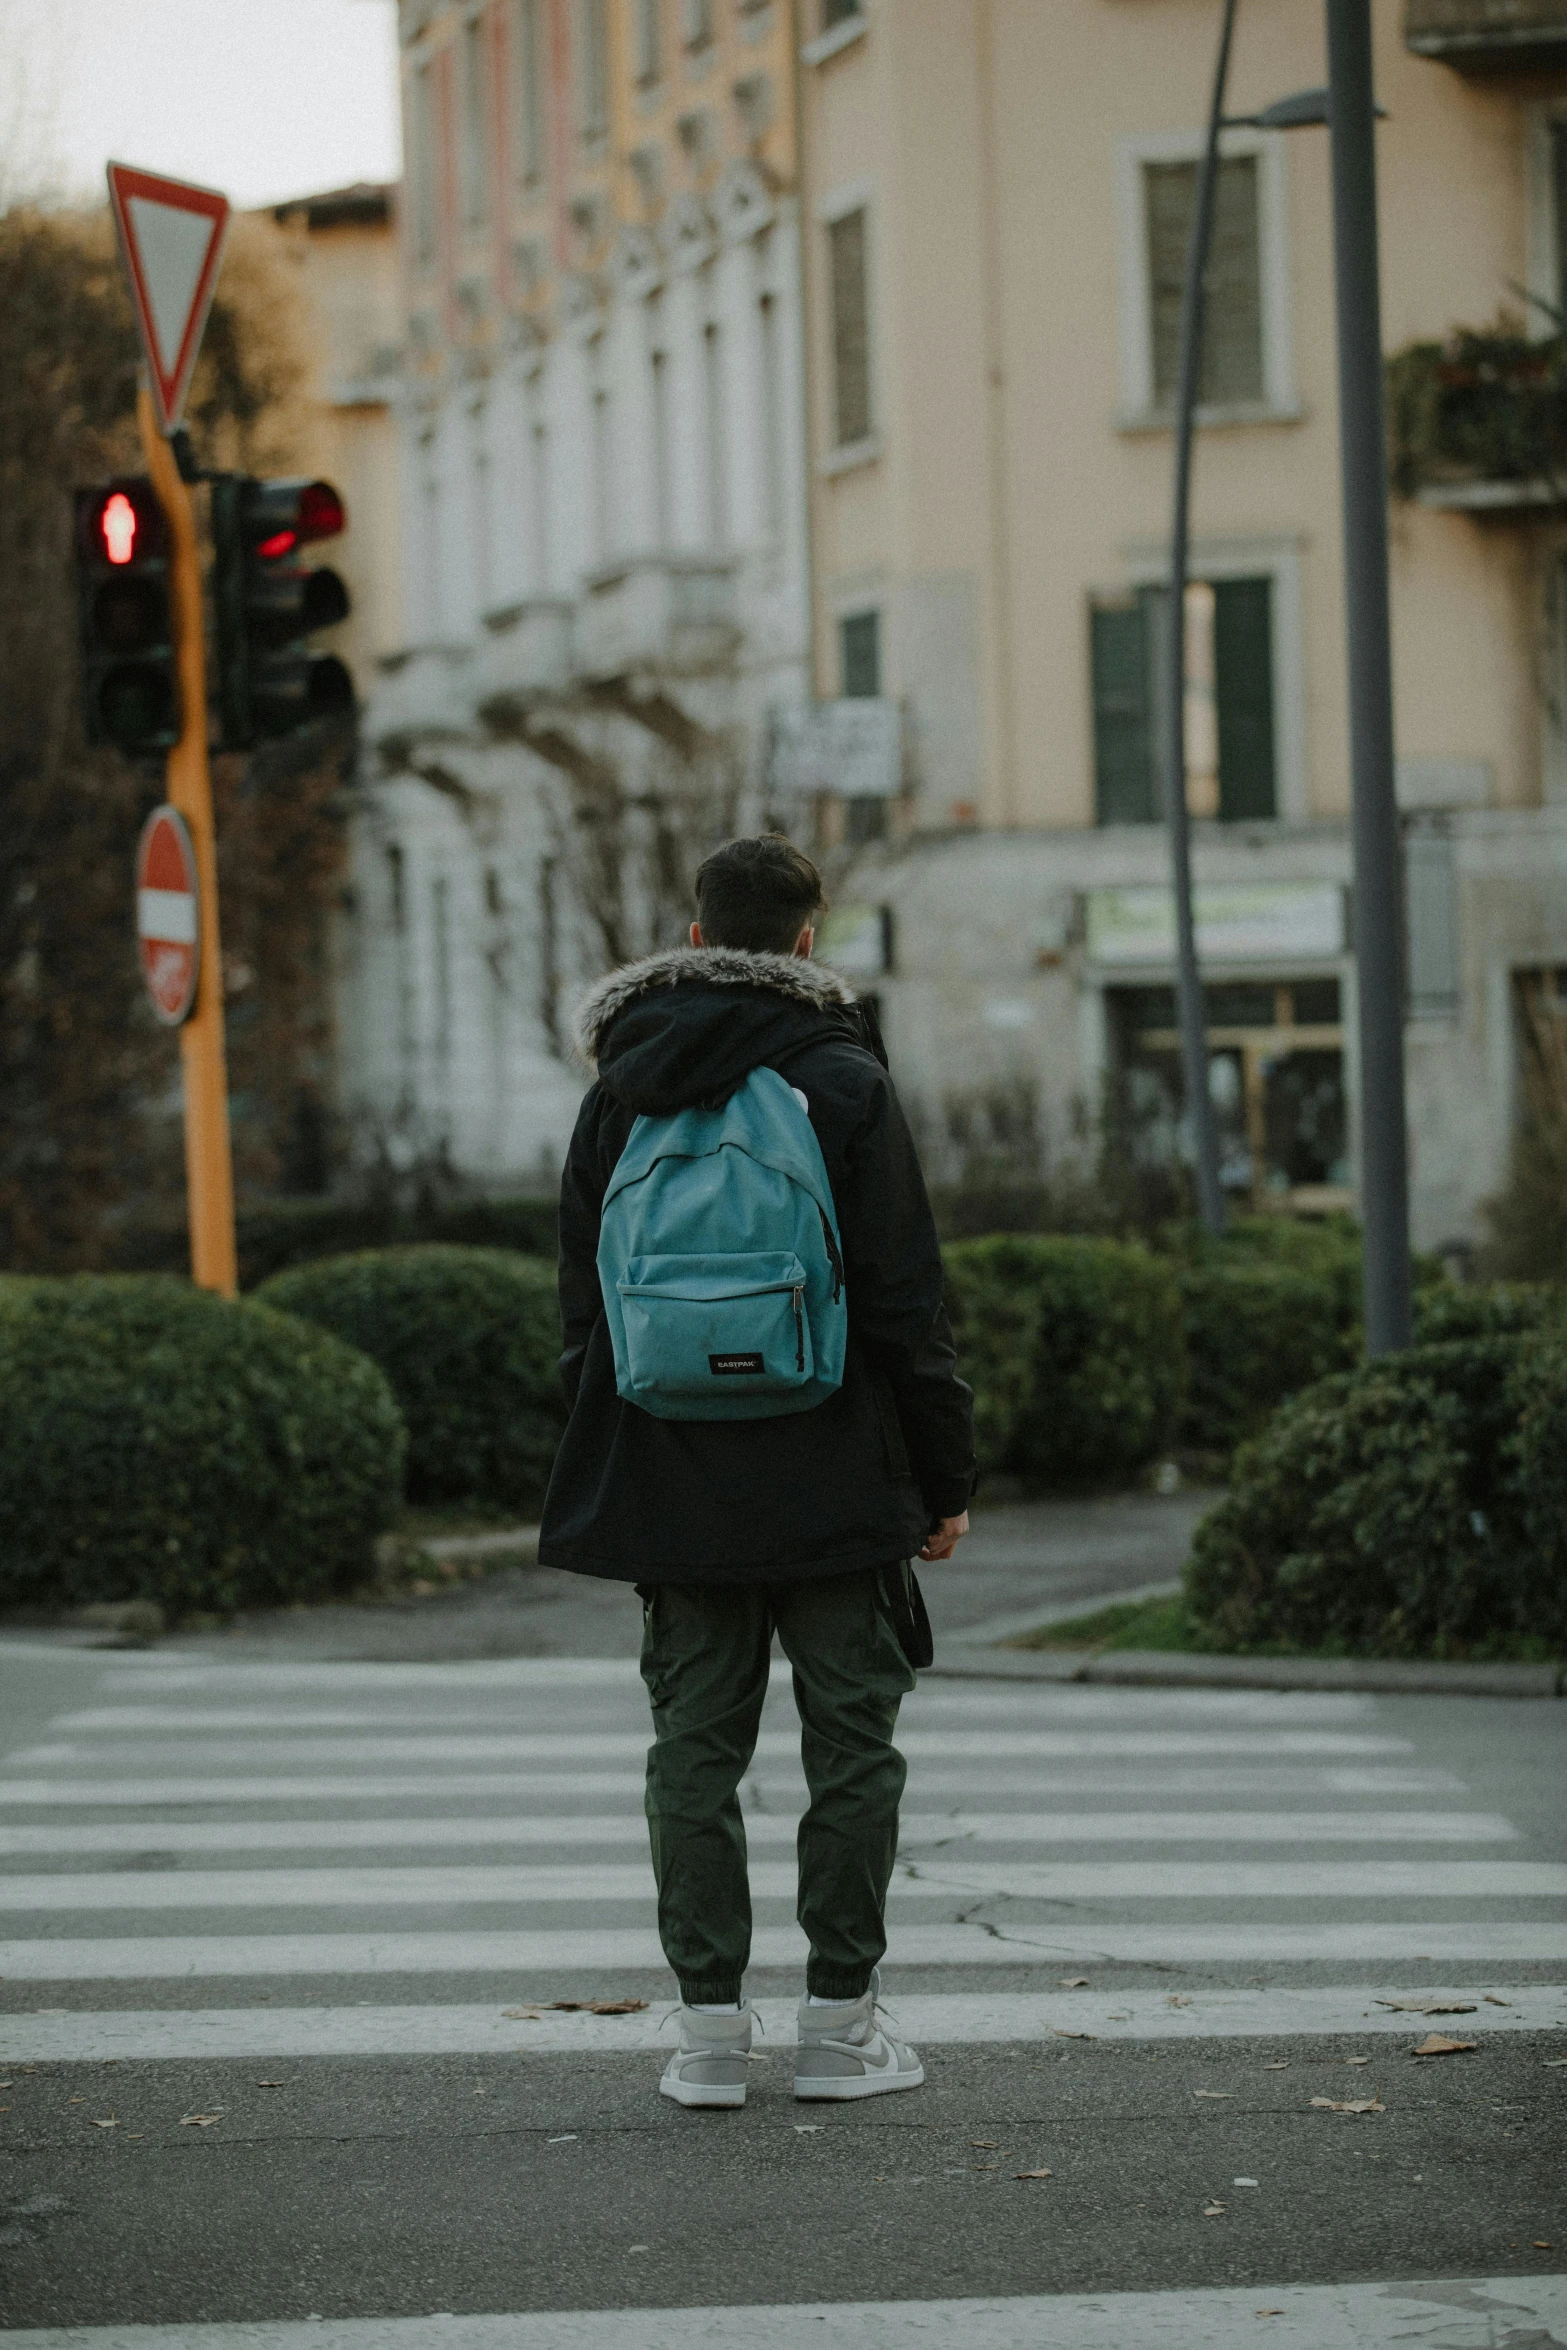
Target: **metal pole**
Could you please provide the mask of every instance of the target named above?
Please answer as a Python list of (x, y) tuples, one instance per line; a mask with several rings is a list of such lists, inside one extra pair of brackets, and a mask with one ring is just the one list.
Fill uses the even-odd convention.
[(138, 394), (138, 417), (145, 463), (169, 525), (176, 661), (182, 709), (182, 732), (167, 758), (166, 796), (187, 822), (195, 852), (200, 893), (199, 972), (194, 1010), (181, 1028), (185, 1147), (193, 1282), (230, 1298), (236, 1294), (237, 1272), (226, 1070), (215, 838), (209, 772), (202, 586), (193, 502), (168, 441), (159, 430), (150, 391), (143, 385)]
[(1224, 97), (1237, 0), (1225, 0), (1203, 156), (1198, 173), (1186, 259), (1180, 327), (1168, 624), (1166, 629), (1164, 803), (1169, 840), (1177, 933), (1177, 996), (1185, 1096), (1192, 1129), (1199, 1214), (1205, 1231), (1216, 1238), (1225, 1230), (1225, 1204), (1219, 1176), (1218, 1142), (1209, 1087), (1206, 1035), (1193, 918), (1185, 740), (1186, 631), (1185, 624), (1193, 422), (1199, 384), (1205, 292)]
[(1360, 1071), (1360, 1143), (1366, 1348), (1372, 1357), (1410, 1345), (1411, 1321), (1406, 1144), (1400, 840), (1395, 798), (1388, 575), (1387, 482), (1379, 293), (1370, 0), (1326, 0), (1337, 320)]

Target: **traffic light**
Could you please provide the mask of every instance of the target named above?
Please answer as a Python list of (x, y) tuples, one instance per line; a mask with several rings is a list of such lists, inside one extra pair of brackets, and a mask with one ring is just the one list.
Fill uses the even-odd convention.
[(310, 568), (295, 559), (300, 546), (337, 536), (347, 526), (343, 501), (331, 483), (302, 479), (268, 480), (225, 474), (212, 479), (211, 521), (213, 542), (217, 696), (223, 748), (246, 749), (259, 740), (288, 735), (313, 720), (351, 712), (355, 698), (352, 677), (339, 658), (307, 652), (302, 641), (348, 616), (350, 596), (336, 571)]
[(168, 539), (165, 516), (149, 479), (123, 478), (76, 493), (76, 557), (83, 716), (88, 742), (112, 745), (131, 755), (164, 751), (179, 739), (180, 709), (169, 602)]

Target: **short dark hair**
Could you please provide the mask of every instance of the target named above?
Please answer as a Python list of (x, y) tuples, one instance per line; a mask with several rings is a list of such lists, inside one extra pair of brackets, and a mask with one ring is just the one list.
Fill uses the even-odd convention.
[(699, 923), (707, 945), (789, 954), (812, 916), (826, 904), (817, 867), (782, 834), (769, 834), (730, 842), (708, 857), (698, 871), (695, 884)]

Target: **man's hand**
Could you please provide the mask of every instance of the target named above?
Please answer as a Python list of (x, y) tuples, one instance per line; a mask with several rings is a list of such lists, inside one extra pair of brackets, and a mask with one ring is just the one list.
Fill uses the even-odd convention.
[(959, 1515), (940, 1519), (927, 1538), (919, 1554), (921, 1559), (929, 1563), (949, 1559), (957, 1544), (969, 1531), (969, 1514), (965, 1511)]

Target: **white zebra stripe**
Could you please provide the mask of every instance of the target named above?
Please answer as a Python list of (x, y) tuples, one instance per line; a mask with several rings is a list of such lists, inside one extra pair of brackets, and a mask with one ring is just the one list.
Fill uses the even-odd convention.
[[(545, 1972), (558, 1981), (590, 1969), (647, 1971), (667, 1981), (667, 1965), (652, 1927), (550, 1931), (209, 1936), (187, 1934), (0, 1942), (0, 1976), (13, 1983), (247, 1977)], [(1295, 1924), (1254, 1923), (1163, 1927), (1067, 1919), (993, 1929), (955, 1925), (895, 1927), (888, 1966), (1119, 1964), (1175, 1965), (1425, 1960), (1490, 1965), (1567, 1964), (1567, 1925), (1485, 1920), (1466, 1923), (1390, 1921)], [(796, 1926), (764, 1927), (752, 1935), (752, 1966), (800, 1969), (806, 1956), (806, 1939)]]
[[(6, 2017), (1, 2025), (8, 2063), (217, 2058), (619, 2053), (668, 2046), (660, 2003), (624, 2017), (542, 2012), (528, 2019), (508, 2018), (499, 2002), (476, 2004), (113, 2011)], [(999, 1993), (890, 1993), (898, 2029), (921, 2047), (990, 2043), (1040, 2043), (1056, 2036), (1086, 2033), (1095, 2040), (1173, 2041), (1328, 2034), (1407, 2039), (1424, 2031), (1424, 2019), (1374, 2006), (1386, 1984), (1288, 1989), (1198, 1989), (1174, 2007), (1163, 1991)], [(1551, 2030), (1567, 2027), (1567, 1986), (1511, 1986), (1506, 2009), (1486, 2004), (1478, 1992), (1429, 1992), (1431, 1998), (1468, 1999), (1476, 2009), (1462, 2024), (1465, 2035)], [(762, 1997), (754, 2002), (764, 2028), (761, 2049), (787, 2052), (796, 2037), (796, 2001)]]
[[(90, 1912), (250, 1908), (449, 1907), (460, 1904), (548, 1905), (646, 1901), (654, 1891), (651, 1861), (645, 1857), (629, 1864), (187, 1870), (0, 1875), (0, 1911)], [(893, 1897), (942, 1900), (957, 1895), (999, 1900), (1095, 1902), (1190, 1900), (1276, 1901), (1549, 1899), (1567, 1894), (1567, 1864), (1515, 1862), (1153, 1862), (988, 1864), (976, 1856), (899, 1864), (891, 1882)], [(798, 1878), (794, 1863), (762, 1862), (748, 1872), (755, 1897), (794, 1899)]]
[[(0, 1858), (38, 1855), (355, 1850), (522, 1846), (642, 1846), (648, 1833), (643, 1812), (629, 1807), (620, 1814), (493, 1816), (304, 1819), (0, 1826)], [(899, 1845), (940, 1844), (947, 1859), (962, 1845), (1148, 1843), (1386, 1844), (1390, 1845), (1504, 1843), (1517, 1839), (1517, 1829), (1502, 1815), (1405, 1811), (1330, 1812), (1326, 1811), (1254, 1812), (1237, 1809), (1211, 1812), (940, 1813), (903, 1815)], [(798, 1821), (785, 1814), (750, 1812), (745, 1823), (749, 1846), (794, 1845)]]

